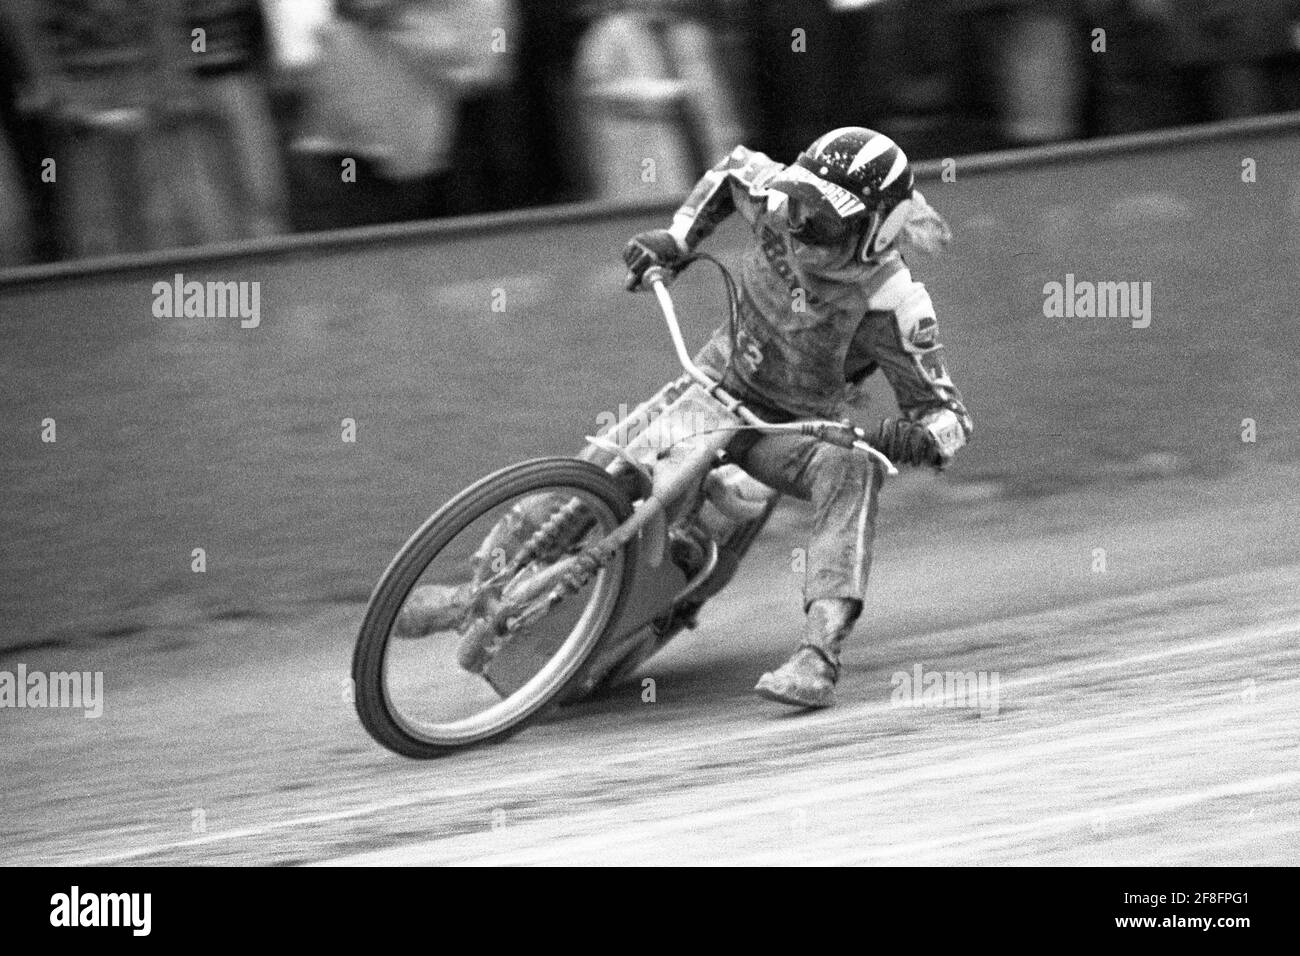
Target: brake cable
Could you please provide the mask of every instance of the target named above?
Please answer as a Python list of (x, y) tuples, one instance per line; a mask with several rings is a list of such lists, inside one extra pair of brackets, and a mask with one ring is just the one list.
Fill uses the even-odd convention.
[(673, 267), (673, 273), (679, 274), (695, 261), (700, 260), (708, 261), (718, 269), (722, 276), (728, 299), (729, 310), (728, 321), (728, 334), (730, 344), (723, 375), (719, 381), (725, 381), (732, 371), (732, 363), (738, 349), (738, 336), (740, 295), (736, 281), (725, 264), (709, 253), (697, 251), (682, 257)]

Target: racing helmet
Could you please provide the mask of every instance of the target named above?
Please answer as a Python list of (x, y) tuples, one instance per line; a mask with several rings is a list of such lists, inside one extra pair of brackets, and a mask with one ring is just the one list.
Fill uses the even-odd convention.
[[(907, 156), (890, 137), (863, 127), (842, 127), (824, 134), (803, 151), (787, 171), (793, 179), (812, 185), (841, 222), (843, 234), (856, 239), (855, 257), (865, 262), (883, 253), (895, 239), (911, 213), (915, 178)], [(823, 228), (822, 234), (833, 234), (839, 230)], [(824, 210), (820, 217), (825, 219), (829, 211)]]

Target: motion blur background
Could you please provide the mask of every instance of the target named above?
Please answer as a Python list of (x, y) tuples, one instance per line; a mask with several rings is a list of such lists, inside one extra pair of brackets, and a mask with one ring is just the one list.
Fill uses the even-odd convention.
[(1300, 108), (1300, 0), (559, 0), (0, 0), (0, 266), (586, 200), (676, 199), (703, 169), (738, 141), (786, 160), (827, 128), (849, 123), (870, 125), (898, 138), (915, 158), (937, 157)]

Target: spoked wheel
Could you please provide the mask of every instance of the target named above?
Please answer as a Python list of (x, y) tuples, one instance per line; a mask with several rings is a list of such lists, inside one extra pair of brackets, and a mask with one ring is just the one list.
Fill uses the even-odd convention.
[(353, 656), (356, 709), (365, 728), (382, 745), (409, 757), (426, 758), (515, 734), (554, 703), (579, 671), (621, 606), (630, 570), (623, 550), (593, 573), (580, 569), (576, 557), (632, 515), (630, 493), (598, 466), (573, 458), (538, 459), (505, 468), (469, 487), (432, 516), (408, 541), (385, 572), (372, 595)]

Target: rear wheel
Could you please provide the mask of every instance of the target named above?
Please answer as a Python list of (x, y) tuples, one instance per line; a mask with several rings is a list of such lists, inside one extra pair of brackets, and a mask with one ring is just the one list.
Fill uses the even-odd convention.
[[(630, 567), (622, 550), (592, 575), (579, 575), (567, 592), (556, 570), (621, 524), (633, 513), (629, 492), (598, 466), (577, 459), (553, 458), (526, 462), (500, 470), (468, 488), (433, 515), (406, 543), (378, 582), (362, 625), (352, 662), (356, 705), (362, 724), (381, 745), (406, 756), (424, 758), (499, 739), (521, 730), (555, 702), (588, 658), (624, 601)], [(548, 571), (547, 584), (535, 595), (529, 592)], [(545, 597), (558, 593), (566, 595), (551, 605)]]

